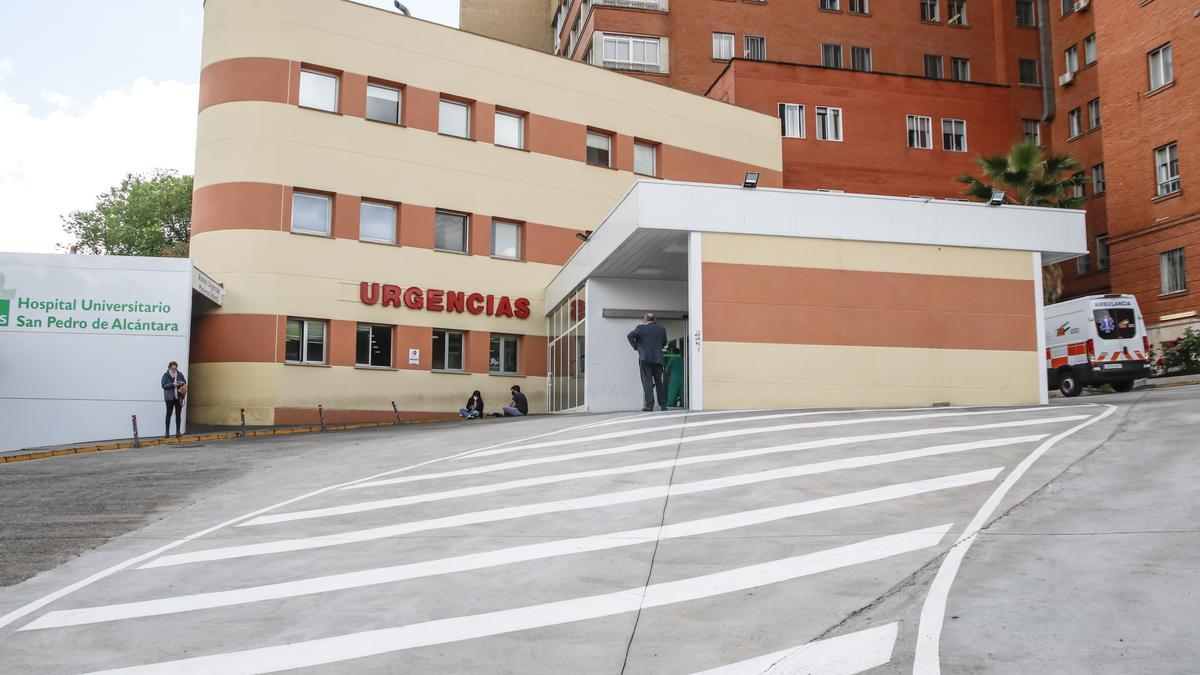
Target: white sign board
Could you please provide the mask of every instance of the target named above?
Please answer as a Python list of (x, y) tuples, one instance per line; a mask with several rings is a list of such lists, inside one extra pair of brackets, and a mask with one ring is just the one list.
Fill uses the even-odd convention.
[(419, 348), (410, 348), (408, 351), (408, 363), (411, 365), (418, 365), (420, 361), (420, 352)]
[(131, 416), (137, 415), (142, 436), (162, 435), (165, 411), (160, 381), (169, 361), (176, 361), (187, 376), (192, 292), (192, 265), (189, 259), (0, 253), (0, 451), (131, 437)]

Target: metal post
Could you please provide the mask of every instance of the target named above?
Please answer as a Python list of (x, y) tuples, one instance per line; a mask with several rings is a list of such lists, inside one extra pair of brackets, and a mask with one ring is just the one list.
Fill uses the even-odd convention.
[(240, 423), (241, 427), (240, 432), (240, 438), (245, 439), (246, 437), (246, 432), (245, 409), (241, 407), (240, 412)]
[(395, 418), (395, 425), (401, 425), (401, 418), (395, 401), (392, 401), (391, 404), (394, 412)]
[(141, 448), (140, 442), (137, 419), (137, 415), (132, 415), (133, 441), (133, 448)]
[(319, 404), (318, 408), (320, 423), (320, 430), (325, 432), (325, 422), (323, 409), (323, 405)]

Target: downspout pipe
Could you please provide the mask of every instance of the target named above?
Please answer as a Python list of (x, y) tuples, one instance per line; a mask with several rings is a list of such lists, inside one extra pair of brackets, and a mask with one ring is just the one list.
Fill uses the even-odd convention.
[(1049, 15), (1049, 0), (1037, 0), (1041, 87), (1043, 106), (1041, 121), (1049, 122), (1054, 119), (1056, 112), (1055, 90), (1052, 45)]

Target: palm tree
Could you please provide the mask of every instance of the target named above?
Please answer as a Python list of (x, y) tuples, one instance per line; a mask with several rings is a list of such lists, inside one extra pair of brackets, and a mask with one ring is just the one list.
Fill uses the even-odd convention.
[[(1042, 148), (1030, 139), (1015, 143), (1008, 155), (981, 156), (977, 161), (983, 173), (983, 179), (967, 175), (958, 176), (956, 180), (965, 184), (964, 194), (981, 201), (990, 201), (994, 191), (1004, 191), (1004, 203), (1044, 207), (1077, 209), (1082, 207), (1085, 199), (1075, 196), (1075, 188), (1091, 181), (1080, 170), (1080, 166), (1070, 154), (1051, 154), (1043, 157)], [(1061, 295), (1063, 274), (1059, 263), (1043, 267), (1043, 293), (1046, 304), (1056, 302)]]

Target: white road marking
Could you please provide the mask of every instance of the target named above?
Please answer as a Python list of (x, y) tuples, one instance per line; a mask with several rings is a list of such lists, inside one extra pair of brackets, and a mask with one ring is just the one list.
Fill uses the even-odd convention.
[(898, 623), (891, 623), (886, 625), (812, 642), (789, 649), (696, 673), (693, 675), (853, 675), (890, 662), (898, 632)]
[[(847, 425), (920, 418), (970, 416), (995, 413), (989, 412), (941, 413), (920, 416), (864, 418), (860, 420), (839, 420), (835, 422), (810, 422), (751, 429), (723, 431), (695, 436), (667, 439), (565, 454), (511, 461), (442, 472), (368, 481), (355, 484), (342, 489), (357, 489), (476, 474), (603, 456), (716, 439), (745, 436), (806, 428)], [(1039, 418), (1010, 423), (999, 423), (959, 428), (966, 430), (997, 428), (1027, 424), (1039, 424), (1082, 419), (1085, 415), (1051, 418)], [(925, 429), (919, 429), (911, 432), (895, 432), (897, 438), (906, 435), (924, 435), (932, 431)], [(1057, 412), (1051, 408), (1029, 409), (1028, 410), (1050, 411)], [(944, 428), (933, 431), (933, 433), (947, 433)]]
[(940, 639), (949, 592), (962, 561), (978, 534), (1006, 494), (1036, 460), (1062, 439), (1110, 415), (1117, 410), (1115, 406), (1106, 404), (1107, 410), (1045, 441), (1020, 462), (991, 495), (968, 524), (953, 547), (948, 551), (933, 580), (922, 607), (915, 650), (913, 671), (915, 675), (940, 675)]
[[(381, 500), (376, 500), (331, 507), (265, 515), (243, 523), (238, 527), (244, 527), (350, 514), (499, 492), (519, 488), (544, 485), (583, 479), (633, 473), (682, 466), (693, 465), (840, 445), (856, 441), (846, 438), (838, 438), (723, 453), (602, 469), (530, 478)], [(1041, 440), (1049, 434), (994, 439), (926, 448), (909, 451), (858, 457), (808, 465), (826, 471), (857, 467), (974, 449), (997, 447)]]
[(949, 530), (949, 524), (877, 538), (830, 549), (686, 579), (562, 601), (361, 632), (273, 646), (103, 671), (107, 674), (192, 673), (264, 673), (334, 663), (425, 646), (441, 644), (592, 619), (690, 601), (755, 588), (908, 553), (937, 545)]
[(49, 612), (20, 630), (39, 630), (224, 607), (384, 584), (568, 555), (618, 548), (651, 542), (725, 531), (796, 517), (871, 504), (992, 481), (998, 476), (1002, 468), (984, 470), (892, 485), (829, 497), (672, 524), (507, 548), (486, 552), (224, 591), (193, 594), (159, 599)]

